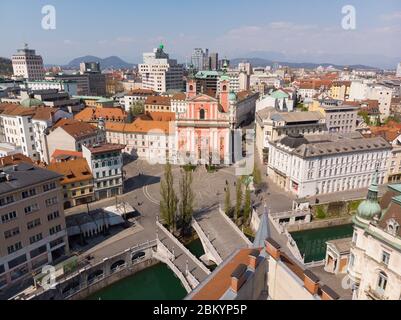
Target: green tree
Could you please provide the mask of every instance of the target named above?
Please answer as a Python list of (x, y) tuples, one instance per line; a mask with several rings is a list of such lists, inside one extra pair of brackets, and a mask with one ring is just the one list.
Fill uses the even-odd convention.
[(231, 200), (230, 189), (229, 185), (226, 185), (225, 196), (225, 208), (224, 206), (225, 213), (226, 215), (230, 215), (231, 211)]
[(256, 165), (255, 163), (253, 173), (253, 177), (254, 181), (253, 179), (255, 185), (258, 186), (262, 184), (262, 180), (261, 173), (259, 169)]
[(243, 212), (244, 220), (244, 224), (247, 224), (252, 210), (251, 197), (251, 192), (248, 186), (246, 189), (244, 204)]
[(144, 113), (145, 108), (144, 107), (144, 103), (142, 102), (135, 102), (131, 107), (130, 109), (133, 115), (136, 116)]
[(241, 214), (242, 198), (243, 197), (242, 192), (242, 178), (237, 178), (236, 185), (236, 197), (235, 214), (234, 219), (237, 220)]
[(191, 229), (191, 225), (193, 213), (194, 194), (192, 190), (192, 185), (193, 177), (191, 171), (181, 170), (180, 191), (181, 200), (179, 207), (181, 222), (181, 233), (184, 237)]
[(174, 190), (172, 170), (171, 166), (168, 161), (165, 166), (165, 170), (164, 177), (161, 182), (161, 191), (160, 212), (161, 216), (165, 223), (172, 232), (174, 232), (176, 227), (176, 218), (177, 206), (178, 200)]
[(358, 114), (359, 116), (363, 118), (364, 122), (368, 125), (371, 125), (371, 123), (369, 115), (367, 111), (365, 110), (361, 110), (363, 111), (359, 111)]

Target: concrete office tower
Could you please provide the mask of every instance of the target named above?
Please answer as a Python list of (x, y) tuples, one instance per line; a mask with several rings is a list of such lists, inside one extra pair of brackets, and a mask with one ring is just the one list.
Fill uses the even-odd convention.
[(15, 77), (19, 78), (23, 78), (29, 80), (43, 80), (45, 75), (43, 61), (42, 57), (40, 55), (36, 55), (36, 51), (29, 48), (26, 43), (24, 49), (19, 49), (12, 57), (13, 73)]
[(168, 54), (163, 51), (164, 47), (162, 44), (158, 48), (154, 49), (152, 53), (143, 53), (143, 63), (138, 66), (140, 74), (142, 78), (142, 85), (143, 89), (149, 89), (159, 93), (170, 91), (180, 91), (184, 89), (183, 74), (183, 65), (177, 63), (178, 60), (170, 59)]

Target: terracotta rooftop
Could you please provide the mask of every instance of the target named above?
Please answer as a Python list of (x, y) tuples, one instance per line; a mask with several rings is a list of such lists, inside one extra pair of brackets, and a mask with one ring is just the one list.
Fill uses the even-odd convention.
[(177, 93), (172, 96), (171, 100), (176, 100), (185, 101), (186, 99), (186, 93), (180, 92), (181, 93)]
[(152, 90), (148, 89), (144, 89), (136, 88), (138, 89), (134, 89), (129, 92), (128, 95), (135, 95), (144, 96), (153, 95), (156, 93)]
[(145, 102), (145, 105), (159, 105), (170, 106), (171, 104), (171, 99), (170, 97), (160, 96), (148, 96)]
[(5, 103), (1, 103), (0, 106), (0, 110), (1, 114), (11, 116), (32, 116), (36, 113), (36, 108), (34, 107), (31, 108), (22, 106), (22, 105), (17, 104)]
[(125, 148), (125, 145), (119, 144), (115, 144), (108, 143), (104, 144), (101, 144), (97, 146), (91, 146), (86, 148), (93, 154), (108, 153), (106, 152), (120, 151)]
[(216, 270), (212, 277), (192, 298), (192, 300), (219, 300), (230, 287), (231, 283), (231, 276), (238, 266), (238, 265), (243, 264), (248, 265), (249, 259), (249, 255), (254, 249), (242, 249), (234, 255), (220, 270)]
[(140, 119), (142, 118), (138, 118), (132, 123), (106, 123), (106, 131), (125, 133), (138, 133), (145, 134), (153, 130), (162, 130), (167, 135), (170, 131), (170, 123), (172, 122), (166, 121), (146, 120)]
[(86, 160), (82, 158), (83, 159), (78, 159), (55, 163), (48, 165), (47, 169), (58, 173), (64, 177), (60, 179), (62, 185), (72, 183), (88, 180), (93, 178), (90, 169)]
[(87, 107), (73, 117), (77, 120), (78, 120), (87, 122), (99, 120), (97, 119), (102, 118), (106, 121), (124, 121), (127, 117), (127, 113), (123, 110), (119, 108), (97, 108)]
[(32, 159), (22, 154), (18, 153), (18, 154), (11, 155), (3, 157), (0, 158), (0, 167), (3, 167), (16, 164), (23, 162), (31, 164), (33, 164), (33, 163)]
[(56, 149), (51, 156), (53, 160), (60, 160), (58, 159), (64, 160), (72, 158), (81, 158), (83, 157), (82, 152), (69, 150), (64, 150)]
[(97, 128), (93, 126), (88, 123), (72, 119), (60, 119), (53, 127), (53, 129), (61, 128), (66, 132), (73, 137), (77, 139), (87, 136), (90, 136), (96, 134), (98, 130)]

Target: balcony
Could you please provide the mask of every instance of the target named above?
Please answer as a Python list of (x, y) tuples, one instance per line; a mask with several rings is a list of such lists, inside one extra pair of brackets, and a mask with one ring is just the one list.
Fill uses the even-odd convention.
[(384, 291), (378, 288), (372, 288), (371, 286), (367, 286), (369, 287), (365, 290), (365, 294), (373, 300), (389, 300), (389, 298), (388, 297), (384, 295)]

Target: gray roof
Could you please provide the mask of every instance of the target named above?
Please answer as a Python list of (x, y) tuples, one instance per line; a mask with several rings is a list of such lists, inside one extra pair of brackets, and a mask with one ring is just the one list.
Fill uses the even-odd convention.
[(11, 192), (21, 189), (37, 184), (62, 177), (61, 175), (55, 172), (42, 168), (26, 163), (19, 163), (18, 165), (1, 168), (0, 173), (7, 175), (9, 175), (9, 180), (4, 181), (0, 182), (0, 195)]
[(279, 121), (284, 121), (287, 123), (293, 122), (314, 121), (318, 121), (325, 118), (321, 112), (317, 111), (308, 111), (304, 112), (283, 112), (275, 114), (272, 116), (272, 120)]
[(257, 248), (264, 247), (265, 245), (265, 240), (270, 237), (269, 226), (268, 218), (268, 214), (265, 209), (265, 212), (262, 214), (260, 224), (255, 236), (254, 242), (253, 243), (253, 247)]
[[(391, 145), (382, 137), (364, 138), (359, 132), (355, 132), (348, 134), (324, 134), (300, 136), (292, 139), (298, 139), (299, 143), (292, 142), (290, 145), (288, 142), (289, 138), (285, 137), (282, 139), (275, 142), (276, 147), (283, 149), (296, 155), (303, 158), (349, 153), (360, 151), (367, 151), (391, 149)], [(284, 149), (288, 147), (291, 149)]]

